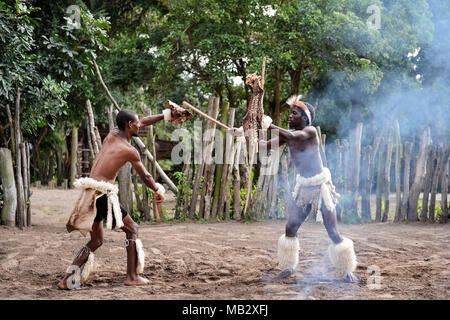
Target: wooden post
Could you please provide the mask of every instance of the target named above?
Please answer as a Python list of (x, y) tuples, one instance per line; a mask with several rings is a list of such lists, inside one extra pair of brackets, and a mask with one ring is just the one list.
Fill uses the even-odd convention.
[(447, 162), (444, 165), (441, 183), (441, 211), (442, 209), (441, 222), (443, 223), (447, 223), (448, 221), (448, 203), (447, 198), (448, 192), (449, 162), (447, 158)]
[(100, 148), (97, 139), (94, 127), (95, 127), (95, 121), (93, 115), (91, 104), (89, 99), (86, 100), (87, 116), (87, 124), (88, 136), (89, 136), (92, 143), (93, 151), (93, 159), (96, 159), (95, 158), (99, 152)]
[(342, 147), (340, 141), (340, 139), (336, 139), (335, 141), (336, 155), (335, 176), (336, 187), (339, 193), (340, 192), (341, 194), (343, 187), (343, 178), (342, 167), (343, 169), (342, 162)]
[[(224, 207), (226, 199), (226, 194), (229, 187), (229, 173), (228, 175), (229, 170), (232, 166), (232, 151), (234, 137), (231, 131), (227, 131), (225, 135), (224, 163), (222, 167), (222, 177), (220, 185), (219, 197), (218, 201), (217, 210), (216, 214), (221, 217), (224, 212)], [(234, 127), (235, 108), (231, 108), (229, 111), (228, 126), (230, 127)]]
[(0, 179), (3, 189), (3, 204), (1, 214), (1, 224), (4, 225), (11, 226), (11, 227), (15, 225), (15, 216), (17, 208), (17, 192), (15, 180), (14, 176), (14, 172), (12, 160), (12, 154), (10, 150), (5, 148), (0, 148)]
[(433, 178), (433, 174), (435, 170), (436, 154), (437, 150), (433, 145), (429, 145), (426, 152), (427, 156), (426, 165), (426, 171), (424, 183), (424, 188), (422, 202), (422, 211), (420, 215), (420, 221), (426, 222), (428, 218), (428, 211), (429, 197), (432, 185)]
[(369, 185), (371, 184), (370, 175), (370, 163), (371, 159), (370, 154), (372, 150), (372, 146), (369, 145), (363, 149), (362, 156), (362, 169), (361, 167), (362, 175), (362, 192), (361, 197), (362, 195), (361, 206), (361, 216), (364, 222), (371, 221), (370, 202), (370, 192)]
[(349, 183), (350, 187), (351, 204), (350, 205), (354, 212), (355, 217), (359, 216), (358, 215), (358, 200), (359, 182), (360, 172), (361, 150), (361, 143), (363, 123), (358, 123), (352, 134), (351, 143), (351, 151), (350, 153), (351, 157), (350, 161), (354, 164), (351, 166), (354, 170), (349, 170), (350, 175), (348, 178), (350, 179)]
[(411, 152), (413, 145), (414, 144), (410, 142), (405, 144), (404, 161), (404, 173), (402, 202), (401, 213), (399, 221), (405, 221), (405, 220), (407, 216), (409, 199), (410, 173), (411, 156)]
[(75, 180), (77, 177), (77, 157), (78, 137), (78, 129), (74, 127), (73, 129), (72, 127), (71, 142), (71, 151), (70, 155), (71, 159), (70, 164), (70, 180), (69, 182), (70, 188), (73, 188), (73, 184)]
[[(152, 158), (152, 175), (156, 182), (157, 176), (156, 178), (157, 171), (156, 152), (155, 133), (154, 135), (153, 125), (149, 126), (150, 147)], [(160, 205), (156, 203), (155, 195), (153, 193), (152, 199), (154, 215), (156, 223), (160, 223), (162, 216), (162, 212), (159, 211)], [(151, 110), (149, 110), (150, 115), (152, 114)], [(179, 193), (178, 192), (178, 188), (177, 191), (175, 194)]]
[(399, 221), (400, 217), (401, 205), (401, 191), (400, 168), (401, 148), (401, 144), (400, 129), (398, 120), (396, 120), (395, 123), (395, 138), (396, 146), (395, 169), (395, 175), (396, 197), (396, 207), (394, 221)]
[[(224, 163), (217, 163), (216, 166), (215, 171), (214, 194), (212, 203), (211, 216), (212, 219), (215, 219), (217, 215), (218, 206), (220, 194), (221, 186), (222, 186), (221, 181), (225, 165)], [(222, 115), (222, 123), (226, 123), (228, 117), (229, 109), (229, 101), (224, 104)], [(223, 127), (220, 130), (222, 138), (226, 137), (226, 131)], [(226, 149), (226, 139), (223, 139), (222, 147)], [(226, 150), (222, 150), (223, 158), (223, 162), (225, 162), (225, 156)]]
[(15, 129), (13, 120), (9, 104), (6, 104), (6, 110), (10, 127), (11, 140), (11, 144), (12, 148), (11, 149), (12, 157), (14, 160), (15, 156), (16, 144), (15, 133)]
[(431, 191), (430, 204), (430, 209), (429, 218), (430, 222), (435, 223), (435, 211), (436, 195), (438, 187), (438, 184), (441, 179), (442, 172), (444, 167), (447, 163), (450, 153), (450, 146), (445, 147), (441, 146), (438, 154), (436, 167), (435, 172), (433, 178)]
[[(208, 121), (206, 124), (206, 132), (203, 133), (203, 139), (202, 143), (203, 147), (202, 149), (203, 153), (201, 157), (201, 162), (198, 166), (195, 180), (194, 185), (193, 194), (191, 200), (190, 208), (189, 213), (189, 218), (193, 219), (195, 215), (197, 207), (198, 196), (201, 183), (201, 179), (206, 166), (205, 160), (206, 158), (205, 154), (207, 153), (206, 146), (206, 142), (209, 141), (209, 136), (212, 130), (208, 130), (212, 127), (212, 122)], [(208, 115), (212, 117), (214, 105), (214, 97), (210, 97), (208, 105)], [(204, 202), (203, 202), (201, 198), (199, 211), (198, 216), (200, 219), (202, 216)]]
[(106, 111), (107, 111), (108, 119), (108, 123), (109, 131), (110, 131), (114, 128), (113, 111), (113, 104), (108, 105), (110, 106), (105, 107)]
[(387, 144), (385, 168), (384, 177), (384, 181), (385, 185), (384, 189), (385, 195), (385, 204), (382, 222), (386, 222), (388, 220), (390, 201), (390, 176), (392, 157), (393, 132), (393, 128), (392, 125), (389, 129), (388, 134), (388, 139)]
[(237, 141), (236, 143), (236, 147), (234, 156), (233, 171), (233, 188), (234, 192), (233, 199), (233, 219), (238, 220), (242, 219), (241, 218), (240, 195), (240, 184), (241, 186), (239, 167), (240, 160), (241, 150), (242, 145), (246, 143), (245, 141)]
[[(210, 125), (209, 129), (211, 132), (208, 138), (209, 138), (206, 144), (205, 153), (205, 160), (206, 164), (205, 169), (203, 195), (202, 200), (204, 204), (203, 216), (205, 220), (209, 220), (211, 217), (211, 207), (213, 199), (212, 194), (214, 190), (214, 172), (216, 165), (213, 161), (212, 156), (212, 152), (214, 145), (216, 128), (216, 124), (210, 121)], [(219, 98), (215, 96), (211, 116), (216, 119), (218, 114), (219, 108)]]
[(415, 172), (414, 181), (411, 187), (409, 201), (408, 220), (413, 222), (418, 220), (418, 212), (417, 210), (419, 197), (423, 183), (425, 173), (426, 157), (426, 150), (431, 141), (430, 134), (430, 129), (428, 126), (424, 131), (421, 136), (419, 148), (419, 153), (416, 164)]
[(379, 154), (378, 158), (377, 179), (376, 200), (376, 214), (375, 221), (377, 222), (381, 222), (382, 216), (382, 197), (384, 184), (383, 180), (384, 176), (383, 172), (384, 170), (384, 163), (385, 156), (384, 158), (385, 151), (382, 149)]

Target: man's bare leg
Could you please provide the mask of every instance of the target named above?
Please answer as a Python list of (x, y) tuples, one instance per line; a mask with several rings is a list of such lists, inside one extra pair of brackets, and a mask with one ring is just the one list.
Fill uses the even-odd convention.
[[(80, 250), (75, 258), (72, 263), (72, 265), (76, 265), (80, 268), (87, 260), (90, 252), (93, 252), (100, 247), (103, 243), (103, 221), (93, 222), (92, 230), (93, 230), (90, 234), (92, 239)], [(74, 273), (67, 273), (64, 277), (58, 284), (58, 288), (64, 290), (68, 289), (67, 284), (67, 279)]]
[[(337, 228), (337, 219), (335, 210), (332, 211), (327, 209), (323, 204), (321, 210), (323, 217), (325, 227), (329, 236), (335, 245), (342, 243), (344, 239), (340, 234)], [(345, 275), (345, 282), (355, 283), (359, 283), (360, 279), (352, 272), (350, 272)], [(353, 246), (352, 248), (351, 250), (353, 250)]]
[[(295, 238), (297, 235), (297, 231), (308, 216), (310, 214), (312, 206), (310, 205), (307, 206), (306, 210), (297, 207), (293, 201), (291, 201), (289, 207), (289, 215), (285, 230), (285, 237), (291, 238)], [(289, 268), (282, 270), (278, 277), (282, 278), (286, 278), (290, 276), (293, 272), (293, 268)]]
[(136, 274), (136, 270), (137, 262), (136, 241), (138, 234), (138, 226), (132, 219), (128, 214), (123, 220), (124, 225), (121, 229), (126, 233), (127, 245), (126, 249), (127, 251), (127, 276), (124, 282), (127, 285), (145, 285), (149, 283), (149, 280)]

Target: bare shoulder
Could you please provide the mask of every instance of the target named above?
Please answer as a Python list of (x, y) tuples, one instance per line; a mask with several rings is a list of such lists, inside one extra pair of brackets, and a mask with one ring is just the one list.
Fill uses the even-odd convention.
[(140, 161), (141, 159), (139, 152), (136, 148), (130, 145), (127, 149), (126, 153), (127, 155), (128, 160), (133, 162), (136, 161)]
[(318, 134), (317, 129), (313, 126), (308, 126), (303, 129), (308, 135), (310, 135), (311, 138), (317, 136)]

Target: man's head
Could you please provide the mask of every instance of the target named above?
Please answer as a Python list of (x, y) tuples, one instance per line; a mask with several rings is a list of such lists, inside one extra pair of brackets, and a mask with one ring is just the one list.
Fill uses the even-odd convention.
[(140, 122), (138, 116), (134, 111), (130, 110), (122, 110), (117, 114), (116, 119), (116, 123), (119, 129), (122, 131), (128, 132), (133, 136), (137, 137), (138, 135), (138, 131), (140, 126)]
[(303, 102), (300, 100), (301, 96), (294, 95), (288, 99), (286, 103), (291, 106), (291, 112), (288, 123), (290, 128), (297, 129), (302, 129), (307, 126), (312, 125), (315, 115), (315, 108), (310, 104), (306, 102)]

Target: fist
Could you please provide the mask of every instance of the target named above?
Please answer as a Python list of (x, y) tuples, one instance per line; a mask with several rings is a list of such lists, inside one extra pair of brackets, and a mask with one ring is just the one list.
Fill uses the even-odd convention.
[(164, 196), (160, 194), (155, 194), (155, 200), (158, 204), (159, 203), (164, 201)]

